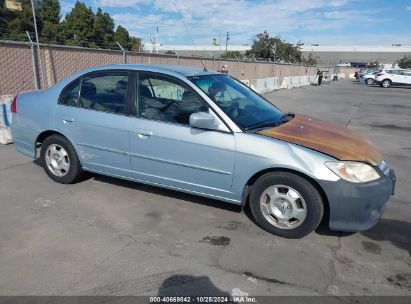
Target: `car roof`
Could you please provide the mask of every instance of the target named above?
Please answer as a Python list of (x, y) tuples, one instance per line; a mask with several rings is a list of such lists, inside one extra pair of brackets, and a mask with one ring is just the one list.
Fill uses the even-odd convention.
[(411, 71), (411, 70), (407, 69), (395, 68), (386, 68), (388, 69), (383, 69), (384, 71), (388, 70), (403, 71)]
[(193, 67), (182, 65), (176, 65), (154, 64), (113, 64), (111, 65), (105, 65), (92, 67), (84, 70), (81, 72), (88, 72), (104, 70), (113, 69), (120, 69), (139, 70), (155, 72), (169, 74), (179, 74), (186, 77), (191, 76), (208, 75), (223, 74), (216, 71), (210, 70), (210, 71), (204, 68)]

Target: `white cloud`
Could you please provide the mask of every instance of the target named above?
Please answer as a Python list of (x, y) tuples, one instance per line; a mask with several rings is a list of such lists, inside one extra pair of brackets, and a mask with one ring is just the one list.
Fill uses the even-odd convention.
[[(339, 8), (353, 0), (283, 0), (271, 1), (267, 0), (260, 2), (239, 0), (197, 0), (194, 5), (193, 0), (181, 0), (177, 1), (163, 0), (152, 0), (153, 9), (159, 13), (155, 15), (151, 15), (124, 13), (114, 15), (113, 17), (117, 24), (121, 24), (127, 27), (133, 35), (142, 36), (145, 41), (149, 32), (154, 33), (157, 25), (160, 29), (160, 41), (165, 43), (177, 38), (190, 39), (184, 23), (197, 43), (210, 43), (213, 37), (217, 38), (220, 34), (224, 37), (228, 30), (231, 34), (231, 43), (250, 43), (254, 34), (267, 30), (273, 35), (294, 31), (301, 27), (309, 26), (313, 29), (318, 28), (314, 18), (310, 16), (304, 18), (300, 15), (312, 10), (324, 8), (333, 9)], [(328, 20), (327, 28), (339, 28), (345, 25), (340, 19)], [(142, 1), (98, 0), (102, 3), (126, 3), (131, 7), (133, 3)]]
[(94, 0), (94, 6), (99, 7), (132, 7), (139, 4), (147, 4), (151, 3), (151, 0)]
[[(311, 41), (315, 43), (327, 44), (332, 43), (354, 43), (359, 44), (374, 41), (378, 44), (378, 35), (343, 35), (346, 27), (351, 25), (358, 20), (361, 20), (361, 30), (369, 28), (372, 32), (372, 27), (376, 22), (380, 23), (388, 20), (374, 17), (382, 11), (375, 8), (356, 10), (346, 4), (357, 0), (265, 0), (261, 1), (231, 0), (186, 0), (122, 0), (95, 0), (106, 5), (113, 5), (128, 6), (134, 10), (113, 15), (116, 24), (125, 26), (132, 35), (140, 37), (147, 43), (150, 35), (154, 34), (158, 25), (159, 29), (159, 42), (165, 44), (191, 44), (191, 35), (196, 44), (210, 44), (213, 38), (221, 38), (224, 45), (226, 31), (230, 32), (231, 39), (230, 43), (235, 44), (252, 43), (252, 36), (266, 30), (272, 35), (280, 35), (288, 41), (294, 43), (300, 40), (307, 44)], [(149, 13), (135, 10), (139, 3), (151, 3)], [(327, 43), (321, 37), (326, 37), (331, 41)], [(386, 40), (387, 41), (391, 35), (387, 35)]]

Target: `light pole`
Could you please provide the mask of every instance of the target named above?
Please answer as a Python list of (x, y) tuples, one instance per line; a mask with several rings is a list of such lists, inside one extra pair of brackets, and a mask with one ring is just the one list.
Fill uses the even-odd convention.
[(228, 31), (226, 34), (226, 52), (227, 54), (228, 46), (228, 40), (230, 40), (230, 36)]
[(39, 90), (40, 88), (40, 83), (38, 77), (38, 72), (35, 55), (34, 45), (32, 40), (28, 31), (26, 31), (26, 34), (29, 40), (31, 49), (32, 59), (32, 63), (33, 71), (35, 86), (36, 90)]
[[(32, 11), (33, 17), (34, 28), (35, 28), (36, 41), (38, 56), (38, 60), (40, 67), (40, 76), (41, 74), (42, 68), (41, 57), (39, 43), (38, 32), (36, 18), (35, 13), (35, 9), (33, 0), (31, 0)], [(39, 90), (41, 87), (41, 80), (39, 83)]]

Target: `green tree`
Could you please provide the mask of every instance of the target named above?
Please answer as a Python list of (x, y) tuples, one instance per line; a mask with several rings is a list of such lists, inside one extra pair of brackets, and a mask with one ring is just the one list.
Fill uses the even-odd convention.
[(136, 37), (132, 37), (130, 38), (131, 46), (131, 51), (139, 52), (141, 51), (142, 43), (141, 38)]
[(44, 42), (53, 43), (57, 43), (62, 39), (61, 35), (60, 14), (60, 5), (58, 0), (40, 0), (39, 3), (39, 9), (38, 7), (39, 12), (37, 18), (42, 21), (42, 26), (40, 34), (40, 41)]
[(223, 58), (234, 59), (241, 59), (243, 58), (243, 54), (241, 52), (237, 51), (228, 51), (220, 56)]
[[(30, 0), (21, 0), (22, 7), (22, 11), (11, 11), (5, 7), (5, 0), (0, 0), (0, 39), (19, 40), (27, 40), (26, 31), (30, 32), (34, 32), (34, 25), (33, 21), (31, 4)], [(39, 1), (34, 1), (36, 14), (38, 14)], [(40, 32), (42, 25), (41, 19), (37, 19), (37, 25)]]
[(94, 39), (93, 26), (95, 16), (93, 12), (89, 6), (89, 8), (83, 3), (77, 1), (73, 9), (66, 15), (65, 20), (63, 24), (63, 28), (65, 40), (65, 44), (72, 45), (87, 47), (96, 47), (97, 45)]
[(94, 38), (95, 42), (98, 47), (107, 48), (111, 48), (115, 46), (114, 39), (114, 21), (109, 14), (102, 11), (99, 7), (94, 18), (93, 25), (93, 30)]
[(58, 24), (59, 23), (61, 18), (60, 13), (60, 4), (58, 0), (39, 0), (41, 1), (37, 1), (38, 5), (38, 15), (40, 19), (44, 22), (49, 22), (54, 24)]
[(403, 58), (398, 61), (398, 64), (400, 68), (407, 69), (411, 69), (411, 56), (404, 56)]
[[(117, 47), (115, 41), (118, 41), (126, 50), (141, 51), (141, 39), (136, 37), (131, 37), (126, 29), (120, 25), (114, 33), (114, 21), (109, 14), (104, 12), (99, 7), (95, 15), (91, 8), (81, 2), (77, 1), (71, 11), (66, 15), (64, 20), (61, 22), (60, 7), (59, 0), (34, 0), (39, 38), (40, 42), (51, 43), (55, 43), (88, 47), (113, 48)], [(26, 31), (30, 32), (34, 41), (34, 27), (31, 4), (31, 0), (20, 0), (22, 7), (22, 11), (11, 11), (5, 8), (5, 0), (0, 0), (0, 39), (19, 40), (27, 41)]]
[(246, 56), (251, 57), (255, 57), (256, 59), (271, 60), (286, 62), (291, 63), (299, 63), (303, 62), (303, 56), (300, 47), (301, 44), (294, 45), (286, 42), (279, 36), (274, 37), (270, 37), (267, 31), (265, 31), (256, 35), (253, 40), (253, 44), (251, 50), (246, 52)]
[(307, 65), (317, 65), (318, 60), (317, 62), (318, 57), (313, 55), (314, 54), (310, 53), (309, 54), (307, 58), (303, 58), (303, 63)]
[(132, 49), (131, 48), (130, 37), (128, 32), (125, 28), (120, 25), (119, 25), (116, 30), (115, 34), (114, 35), (115, 42), (117, 42), (124, 48), (128, 50)]

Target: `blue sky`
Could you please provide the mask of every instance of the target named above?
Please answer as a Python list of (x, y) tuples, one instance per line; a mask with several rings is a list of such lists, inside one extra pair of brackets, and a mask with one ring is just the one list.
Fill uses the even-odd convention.
[[(211, 44), (213, 38), (219, 39), (220, 33), (224, 41), (226, 31), (230, 32), (231, 39), (229, 44), (251, 44), (253, 35), (266, 30), (273, 36), (279, 35), (288, 42), (295, 43), (301, 41), (307, 45), (317, 43), (321, 45), (390, 45), (394, 43), (398, 43), (411, 45), (411, 0), (261, 0), (86, 0), (85, 3), (95, 11), (99, 7), (110, 14), (118, 25), (125, 26), (133, 36), (141, 37), (144, 42), (148, 42), (150, 35), (155, 35), (157, 25), (160, 33), (158, 41), (163, 44), (191, 44), (190, 34), (197, 44)], [(75, 1), (70, 0), (60, 0), (63, 17), (74, 5)]]

